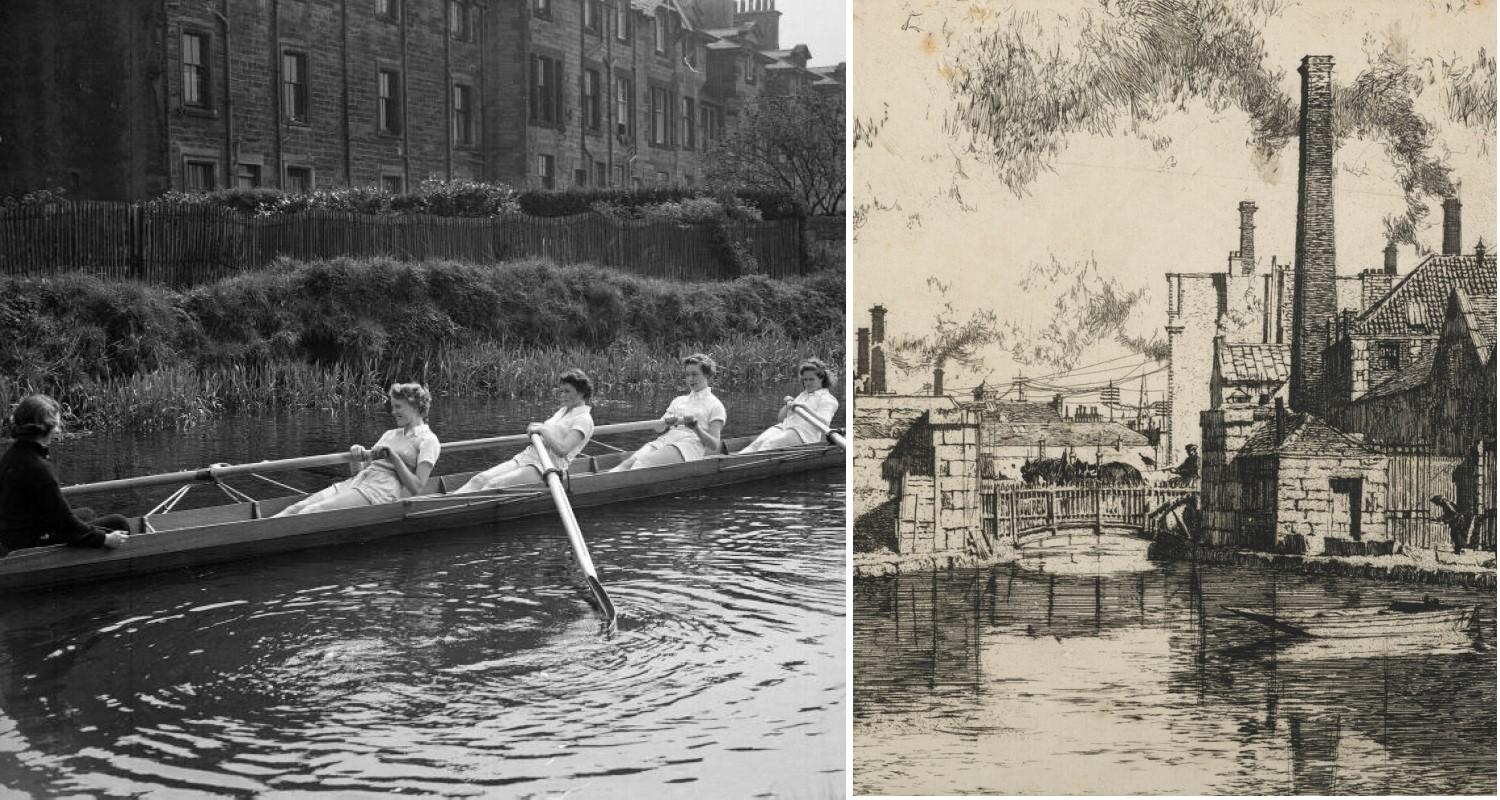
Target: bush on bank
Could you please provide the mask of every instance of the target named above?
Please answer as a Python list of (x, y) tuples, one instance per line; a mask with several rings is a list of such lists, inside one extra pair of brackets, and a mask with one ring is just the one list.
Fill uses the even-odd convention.
[(0, 390), (11, 400), (30, 390), (56, 394), (87, 427), (187, 425), (224, 411), (361, 402), (392, 379), (419, 379), (447, 393), (483, 392), (516, 398), (546, 392), (562, 360), (590, 370), (608, 391), (630, 393), (675, 386), (679, 373), (671, 358), (690, 350), (705, 349), (726, 361), (725, 387), (745, 389), (787, 380), (787, 369), (799, 358), (816, 353), (832, 363), (842, 362), (844, 281), (837, 271), (787, 281), (752, 275), (724, 283), (683, 284), (587, 266), (559, 266), (537, 259), (492, 265), (345, 258), (316, 262), (289, 262), (183, 291), (74, 274), (51, 278), (0, 278)]

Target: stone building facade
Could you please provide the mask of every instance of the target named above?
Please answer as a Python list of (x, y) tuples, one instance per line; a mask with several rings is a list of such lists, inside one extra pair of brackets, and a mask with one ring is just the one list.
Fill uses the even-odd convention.
[(1348, 552), (1351, 547), (1330, 542), (1386, 542), (1387, 457), (1351, 435), (1341, 433), (1311, 414), (1278, 415), (1269, 409), (1239, 407), (1210, 410), (1202, 413), (1203, 434), (1201, 511), (1202, 535), (1209, 544), (1307, 553)]
[[(144, 200), (166, 191), (261, 186), (292, 190), (371, 185), (404, 191), (427, 179), (479, 179), (536, 188), (692, 185), (702, 180), (706, 154), (743, 106), (774, 82), (773, 90), (825, 86), (836, 72), (813, 71), (805, 45), (782, 50), (773, 0), (296, 0), (122, 0), (102, 5), (81, 0), (11, 0), (0, 5), (0, 196), (60, 185), (77, 199)], [(769, 80), (769, 67), (785, 79)]]

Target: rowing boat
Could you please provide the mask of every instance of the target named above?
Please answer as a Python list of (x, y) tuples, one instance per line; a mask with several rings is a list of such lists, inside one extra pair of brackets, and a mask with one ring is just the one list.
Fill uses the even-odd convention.
[(1336, 638), (1340, 639), (1417, 637), (1466, 631), (1472, 622), (1476, 606), (1447, 606), (1431, 603), (1396, 602), (1384, 607), (1364, 607), (1316, 611), (1291, 611), (1287, 610), (1261, 611), (1250, 609), (1226, 607), (1227, 612), (1288, 634), (1320, 638)]
[[(508, 520), (555, 513), (554, 503), (545, 484), (458, 495), (451, 494), (475, 473), (459, 473), (430, 478), (421, 495), (386, 504), (274, 518), (274, 514), (307, 495), (297, 494), (265, 500), (250, 500), (189, 510), (148, 513), (130, 520), (132, 537), (122, 548), (111, 550), (54, 546), (18, 550), (0, 559), (0, 592), (21, 591), (167, 571), (330, 545), (348, 545), (391, 536), (493, 524)], [(568, 470), (568, 497), (578, 509), (844, 466), (843, 449), (826, 442), (743, 455), (720, 455), (689, 462), (615, 473), (607, 472), (627, 455), (623, 453), (576, 457)], [(216, 480), (239, 467), (170, 474), (181, 479)], [(747, 445), (754, 437), (725, 440), (730, 453)], [(160, 484), (170, 482), (147, 476), (144, 480)], [(114, 488), (120, 481), (90, 486)]]

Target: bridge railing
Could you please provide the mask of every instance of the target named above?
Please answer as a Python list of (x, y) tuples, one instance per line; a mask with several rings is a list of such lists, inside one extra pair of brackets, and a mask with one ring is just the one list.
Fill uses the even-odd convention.
[(981, 523), (984, 536), (991, 541), (1004, 537), (1013, 543), (1030, 534), (1080, 527), (1126, 527), (1150, 531), (1161, 525), (1171, 525), (1164, 517), (1198, 492), (1192, 488), (1140, 487), (1066, 487), (1026, 488), (1009, 486), (996, 482), (988, 482), (980, 490)]

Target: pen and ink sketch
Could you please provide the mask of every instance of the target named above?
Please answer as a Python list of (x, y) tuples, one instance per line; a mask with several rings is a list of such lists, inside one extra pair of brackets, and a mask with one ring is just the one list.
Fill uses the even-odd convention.
[(1495, 790), (1495, 8), (1489, 2), (1311, 0), (912, 0), (855, 8), (854, 205), (855, 383), (854, 787), (857, 794), (1494, 794)]

